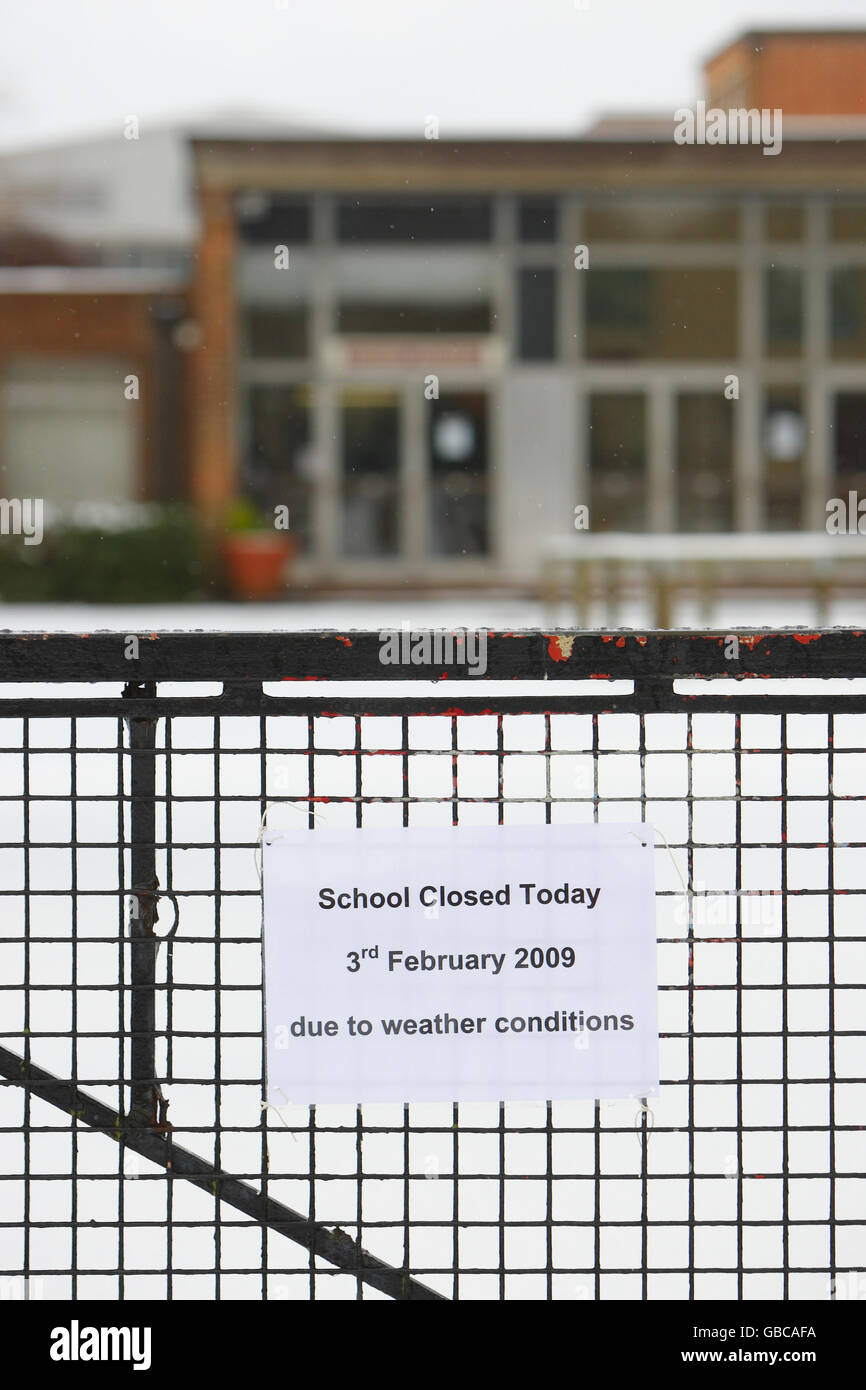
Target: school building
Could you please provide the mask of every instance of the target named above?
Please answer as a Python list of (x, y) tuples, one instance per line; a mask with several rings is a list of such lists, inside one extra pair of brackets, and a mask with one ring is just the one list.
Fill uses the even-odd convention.
[[(763, 31), (745, 35), (709, 60), (700, 141), (676, 138), (679, 108), (646, 119), (608, 117), (579, 139), (454, 139), (446, 129), (413, 139), (356, 139), (269, 130), (186, 131), (175, 183), (185, 212), (152, 232), (149, 252), (134, 224), (116, 230), (112, 253), (78, 230), (86, 261), (60, 271), (18, 266), (0, 270), (0, 434), (5, 493), (75, 489), (59, 440), (88, 460), (88, 496), (187, 497), (217, 528), (232, 497), (249, 493), (266, 508), (287, 504), (301, 551), (295, 576), (311, 586), (532, 585), (544, 541), (572, 530), (575, 506), (588, 505), (592, 531), (700, 531), (824, 529), (826, 500), (866, 484), (866, 31)], [(76, 397), (80, 445), (55, 421), (56, 446), (46, 447), (52, 379), (60, 402)], [(136, 370), (143, 380), (138, 416), (114, 388)], [(100, 412), (112, 418), (97, 459), (86, 439)], [(772, 151), (747, 112), (776, 121)], [(79, 376), (92, 393), (92, 423), (74, 389)], [(726, 124), (740, 139), (714, 140)]]

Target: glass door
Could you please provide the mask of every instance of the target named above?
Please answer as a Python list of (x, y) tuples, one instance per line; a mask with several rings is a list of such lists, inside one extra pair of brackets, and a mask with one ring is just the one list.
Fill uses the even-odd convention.
[(588, 398), (590, 500), (591, 527), (596, 531), (643, 531), (648, 529), (647, 498), (647, 418), (645, 392), (593, 391)]
[(686, 532), (726, 532), (734, 529), (733, 456), (733, 430), (734, 412), (720, 391), (693, 391), (676, 394), (676, 481), (677, 529)]
[(340, 556), (346, 560), (402, 560), (417, 574), (429, 564), (448, 557), (486, 558), (490, 548), (489, 493), (489, 421), (488, 392), (475, 390), (450, 390), (435, 400), (418, 400), (416, 382), (410, 384), (342, 386), (338, 394), (337, 497), (339, 510), (337, 534)]
[(849, 492), (856, 492), (859, 498), (866, 494), (866, 395), (862, 389), (842, 389), (833, 392), (830, 416), (832, 435), (830, 473), (831, 496), (843, 498), (847, 506)]
[(489, 554), (489, 464), (488, 395), (482, 391), (450, 391), (430, 403), (428, 419), (428, 542), (430, 557), (456, 556), (479, 557)]
[(273, 516), (276, 505), (288, 506), (290, 530), (303, 551), (308, 551), (312, 541), (312, 511), (316, 472), (311, 430), (313, 408), (312, 391), (309, 386), (296, 384), (254, 384), (247, 391), (247, 445), (244, 468), (244, 489), (263, 510)]
[(353, 558), (393, 557), (399, 554), (401, 501), (400, 470), (402, 434), (400, 392), (372, 387), (352, 387), (342, 391), (339, 399), (340, 435), (339, 471), (339, 491), (341, 519), (340, 543), (343, 556)]

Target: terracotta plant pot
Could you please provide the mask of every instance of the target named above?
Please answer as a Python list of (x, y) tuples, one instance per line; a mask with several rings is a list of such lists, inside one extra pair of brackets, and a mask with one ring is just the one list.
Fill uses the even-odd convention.
[(290, 562), (294, 557), (296, 546), (294, 538), (269, 531), (241, 531), (224, 538), (222, 549), (226, 573), (233, 595), (243, 599), (266, 599), (275, 596), (284, 586)]

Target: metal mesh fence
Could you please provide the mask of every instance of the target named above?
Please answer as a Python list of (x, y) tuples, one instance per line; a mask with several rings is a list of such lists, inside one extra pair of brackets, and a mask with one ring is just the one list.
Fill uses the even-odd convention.
[[(543, 693), (417, 694), (310, 695), (298, 678), (376, 680), (374, 635), (242, 638), (158, 637), (140, 659), (146, 679), (93, 691), (21, 690), (0, 700), (0, 1275), (6, 1298), (196, 1298), (786, 1299), (862, 1296), (866, 1226), (866, 1085), (863, 1081), (866, 701), (849, 679), (866, 673), (858, 634), (744, 637), (741, 674), (784, 677), (783, 691), (677, 691), (674, 678), (732, 674), (721, 661), (722, 636), (491, 636), (490, 679), (550, 680)], [(264, 816), (269, 826), (566, 823), (648, 820), (656, 829), (662, 1087), (658, 1096), (636, 1101), (451, 1105), (265, 1106), (259, 841)], [(10, 680), (118, 679), (122, 638), (104, 636), (82, 655), (83, 639), (0, 640), (0, 671)], [(194, 694), (156, 680), (223, 679), (222, 694)], [(847, 677), (848, 685), (803, 687), (801, 677)]]

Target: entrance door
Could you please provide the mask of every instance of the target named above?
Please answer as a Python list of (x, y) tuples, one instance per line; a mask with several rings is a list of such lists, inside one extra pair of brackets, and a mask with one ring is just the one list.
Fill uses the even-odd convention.
[(400, 394), (395, 390), (363, 387), (344, 389), (339, 403), (340, 427), (339, 486), (342, 554), (353, 559), (396, 556), (399, 552), (402, 499), (401, 473), (402, 415)]
[(830, 496), (841, 497), (847, 503), (849, 491), (857, 492), (860, 497), (866, 492), (866, 393), (861, 388), (838, 389), (833, 393), (830, 417), (832, 431), (830, 461)]
[(591, 523), (594, 530), (641, 531), (648, 529), (647, 486), (647, 413), (645, 392), (639, 390), (626, 392), (612, 391), (593, 391), (588, 397), (590, 504)]
[(419, 400), (417, 379), (401, 386), (345, 385), (338, 392), (339, 438), (337, 456), (340, 557), (348, 561), (402, 560), (416, 573), (449, 557), (483, 558), (490, 553), (488, 392), (458, 389), (445, 391), (436, 400)]
[(676, 398), (676, 476), (677, 530), (691, 532), (710, 531), (723, 532), (734, 530), (733, 449), (734, 445), (733, 414), (730, 404), (720, 391), (681, 391)]
[(455, 392), (446, 393), (429, 404), (427, 439), (428, 479), (429, 550), (432, 557), (451, 556), (485, 556), (489, 553), (488, 440), (488, 398), (485, 392)]

